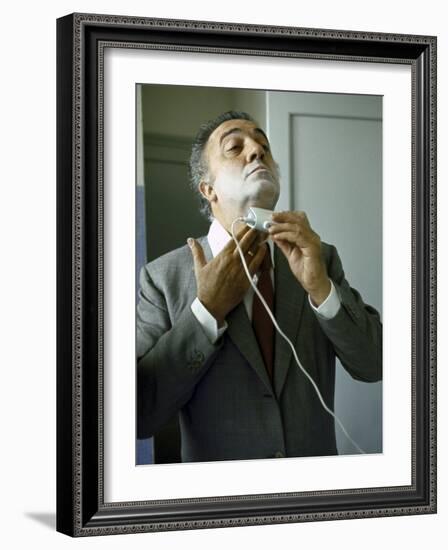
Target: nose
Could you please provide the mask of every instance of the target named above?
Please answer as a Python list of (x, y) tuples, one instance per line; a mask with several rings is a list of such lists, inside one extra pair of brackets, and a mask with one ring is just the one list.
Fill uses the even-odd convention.
[(247, 162), (250, 163), (257, 159), (263, 159), (265, 154), (265, 150), (261, 144), (254, 140), (250, 139), (248, 143), (247, 152)]

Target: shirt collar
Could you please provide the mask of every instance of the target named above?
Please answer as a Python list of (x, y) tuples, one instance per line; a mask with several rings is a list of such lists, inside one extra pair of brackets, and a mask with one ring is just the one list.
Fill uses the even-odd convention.
[[(213, 256), (214, 257), (219, 254), (228, 242), (232, 237), (216, 218), (214, 218), (210, 226), (207, 237)], [(274, 267), (274, 244), (269, 237), (266, 241), (269, 247), (271, 255), (272, 267)]]

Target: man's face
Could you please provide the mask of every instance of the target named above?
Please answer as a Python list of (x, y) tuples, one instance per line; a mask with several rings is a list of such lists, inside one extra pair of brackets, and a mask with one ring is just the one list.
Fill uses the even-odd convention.
[(245, 213), (248, 206), (256, 206), (273, 210), (279, 196), (280, 188), (277, 167), (271, 153), (269, 143), (263, 131), (256, 126), (253, 122), (242, 119), (236, 119), (224, 122), (212, 133), (207, 143), (205, 153), (208, 164), (208, 183), (213, 187), (213, 197), (212, 206), (214, 213), (218, 212), (227, 216)]

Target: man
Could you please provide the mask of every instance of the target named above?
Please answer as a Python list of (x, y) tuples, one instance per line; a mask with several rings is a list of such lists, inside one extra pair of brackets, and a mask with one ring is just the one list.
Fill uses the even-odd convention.
[[(147, 437), (156, 433), (175, 413), (179, 412), (183, 461), (200, 461), (298, 456), (337, 455), (334, 420), (324, 409), (314, 388), (296, 363), (288, 345), (264, 319), (262, 332), (257, 326), (264, 313), (243, 269), (240, 257), (230, 233), (233, 220), (245, 215), (250, 205), (273, 210), (279, 197), (280, 187), (277, 165), (273, 159), (267, 137), (247, 113), (228, 112), (201, 127), (193, 146), (190, 164), (193, 185), (200, 194), (204, 211), (213, 219), (207, 237), (188, 239), (188, 244), (153, 261), (142, 268), (140, 298), (137, 310), (138, 401), (138, 437)], [(236, 227), (237, 236), (251, 274), (270, 291), (272, 309), (280, 327), (292, 341), (302, 364), (316, 383), (327, 406), (333, 411), (336, 355), (353, 378), (374, 382), (381, 378), (381, 325), (378, 312), (363, 303), (359, 294), (346, 281), (336, 249), (320, 240), (303, 212), (277, 212), (272, 215), (273, 224), (266, 235), (239, 223)]]

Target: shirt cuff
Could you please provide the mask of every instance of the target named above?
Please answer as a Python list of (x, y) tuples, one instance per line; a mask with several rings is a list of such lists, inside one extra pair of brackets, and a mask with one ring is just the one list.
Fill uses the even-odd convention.
[(196, 297), (191, 306), (192, 312), (200, 324), (206, 335), (212, 344), (215, 344), (225, 331), (228, 326), (227, 322), (225, 320), (223, 326), (219, 328), (217, 321), (205, 307), (200, 301), (197, 297)]
[(338, 295), (335, 286), (330, 278), (331, 288), (330, 293), (323, 303), (319, 307), (314, 306), (311, 300), (310, 296), (308, 296), (309, 302), (312, 308), (316, 313), (320, 317), (327, 320), (331, 319), (336, 316), (340, 308), (341, 304), (340, 299)]

